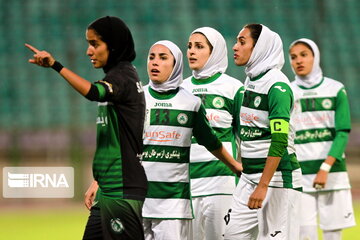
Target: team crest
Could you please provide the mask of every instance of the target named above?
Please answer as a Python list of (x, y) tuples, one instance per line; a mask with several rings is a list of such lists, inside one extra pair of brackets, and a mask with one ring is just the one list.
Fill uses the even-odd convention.
[(260, 105), (261, 101), (261, 97), (260, 96), (256, 96), (258, 97), (255, 97), (254, 104), (255, 107), (258, 107)]
[(220, 108), (224, 107), (225, 103), (224, 99), (220, 97), (215, 97), (212, 102), (212, 103), (215, 108)]
[(114, 218), (116, 219), (111, 219), (110, 222), (112, 230), (117, 233), (120, 233), (124, 231), (124, 227), (120, 219), (118, 218)]
[(322, 104), (323, 108), (328, 109), (330, 109), (332, 106), (332, 101), (329, 99), (324, 99), (322, 102)]
[(180, 113), (179, 115), (178, 113), (177, 120), (178, 122), (183, 125), (187, 123), (188, 121), (188, 116), (184, 113)]

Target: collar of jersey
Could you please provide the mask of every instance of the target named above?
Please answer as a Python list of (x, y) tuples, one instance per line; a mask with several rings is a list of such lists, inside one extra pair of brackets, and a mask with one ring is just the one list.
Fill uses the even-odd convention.
[(263, 77), (266, 73), (270, 71), (270, 69), (266, 71), (267, 72), (262, 73), (257, 76), (253, 78), (250, 78), (250, 81), (254, 81), (258, 80)]
[(172, 98), (178, 93), (179, 89), (180, 88), (173, 89), (175, 90), (171, 90), (164, 92), (158, 92), (154, 90), (150, 87), (149, 88), (149, 92), (151, 95), (153, 97), (157, 99), (170, 99)]
[(307, 88), (303, 86), (297, 85), (299, 88), (306, 90), (308, 90), (316, 88), (322, 84), (324, 80), (324, 76), (321, 81), (317, 84), (311, 87)]
[(208, 84), (214, 81), (220, 77), (222, 73), (218, 72), (220, 73), (217, 73), (210, 77), (205, 79), (197, 79), (193, 77), (191, 79), (192, 83), (196, 85), (199, 85)]

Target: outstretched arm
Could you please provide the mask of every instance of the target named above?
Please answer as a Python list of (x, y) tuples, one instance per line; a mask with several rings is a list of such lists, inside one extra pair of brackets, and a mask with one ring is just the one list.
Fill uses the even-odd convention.
[(29, 59), (29, 63), (32, 63), (37, 65), (40, 66), (48, 68), (51, 67), (58, 71), (63, 78), (77, 91), (84, 96), (88, 94), (91, 87), (91, 83), (70, 70), (62, 66), (60, 63), (56, 62), (55, 58), (49, 53), (45, 51), (41, 51), (29, 44), (25, 44), (25, 46), (31, 50), (34, 54), (32, 59)]

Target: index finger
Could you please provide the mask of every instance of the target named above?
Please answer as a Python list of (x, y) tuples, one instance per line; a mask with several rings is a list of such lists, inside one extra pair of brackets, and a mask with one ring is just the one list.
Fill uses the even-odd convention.
[(25, 42), (25, 46), (35, 53), (41, 52), (40, 51), (31, 45), (26, 43)]

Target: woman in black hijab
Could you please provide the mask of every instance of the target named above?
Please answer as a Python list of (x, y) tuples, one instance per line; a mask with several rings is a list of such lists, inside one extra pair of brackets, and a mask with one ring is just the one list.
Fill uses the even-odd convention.
[[(143, 232), (141, 211), (147, 188), (147, 182), (144, 170), (140, 163), (140, 159), (143, 149), (142, 141), (145, 107), (145, 102), (143, 90), (135, 68), (131, 63), (135, 58), (134, 42), (130, 31), (124, 22), (119, 18), (106, 16), (98, 19), (89, 25), (86, 32), (86, 36), (88, 43), (87, 53), (94, 68), (102, 68), (106, 76), (93, 84), (64, 67), (49, 53), (45, 51), (40, 51), (28, 44), (25, 45), (34, 52), (33, 58), (28, 62), (45, 67), (50, 67), (57, 71), (72, 87), (89, 100), (98, 102), (97, 131), (97, 145), (93, 163), (93, 172), (94, 180), (85, 195), (85, 205), (92, 211), (84, 235), (84, 239), (144, 239)], [(97, 191), (96, 200), (94, 198)]]

